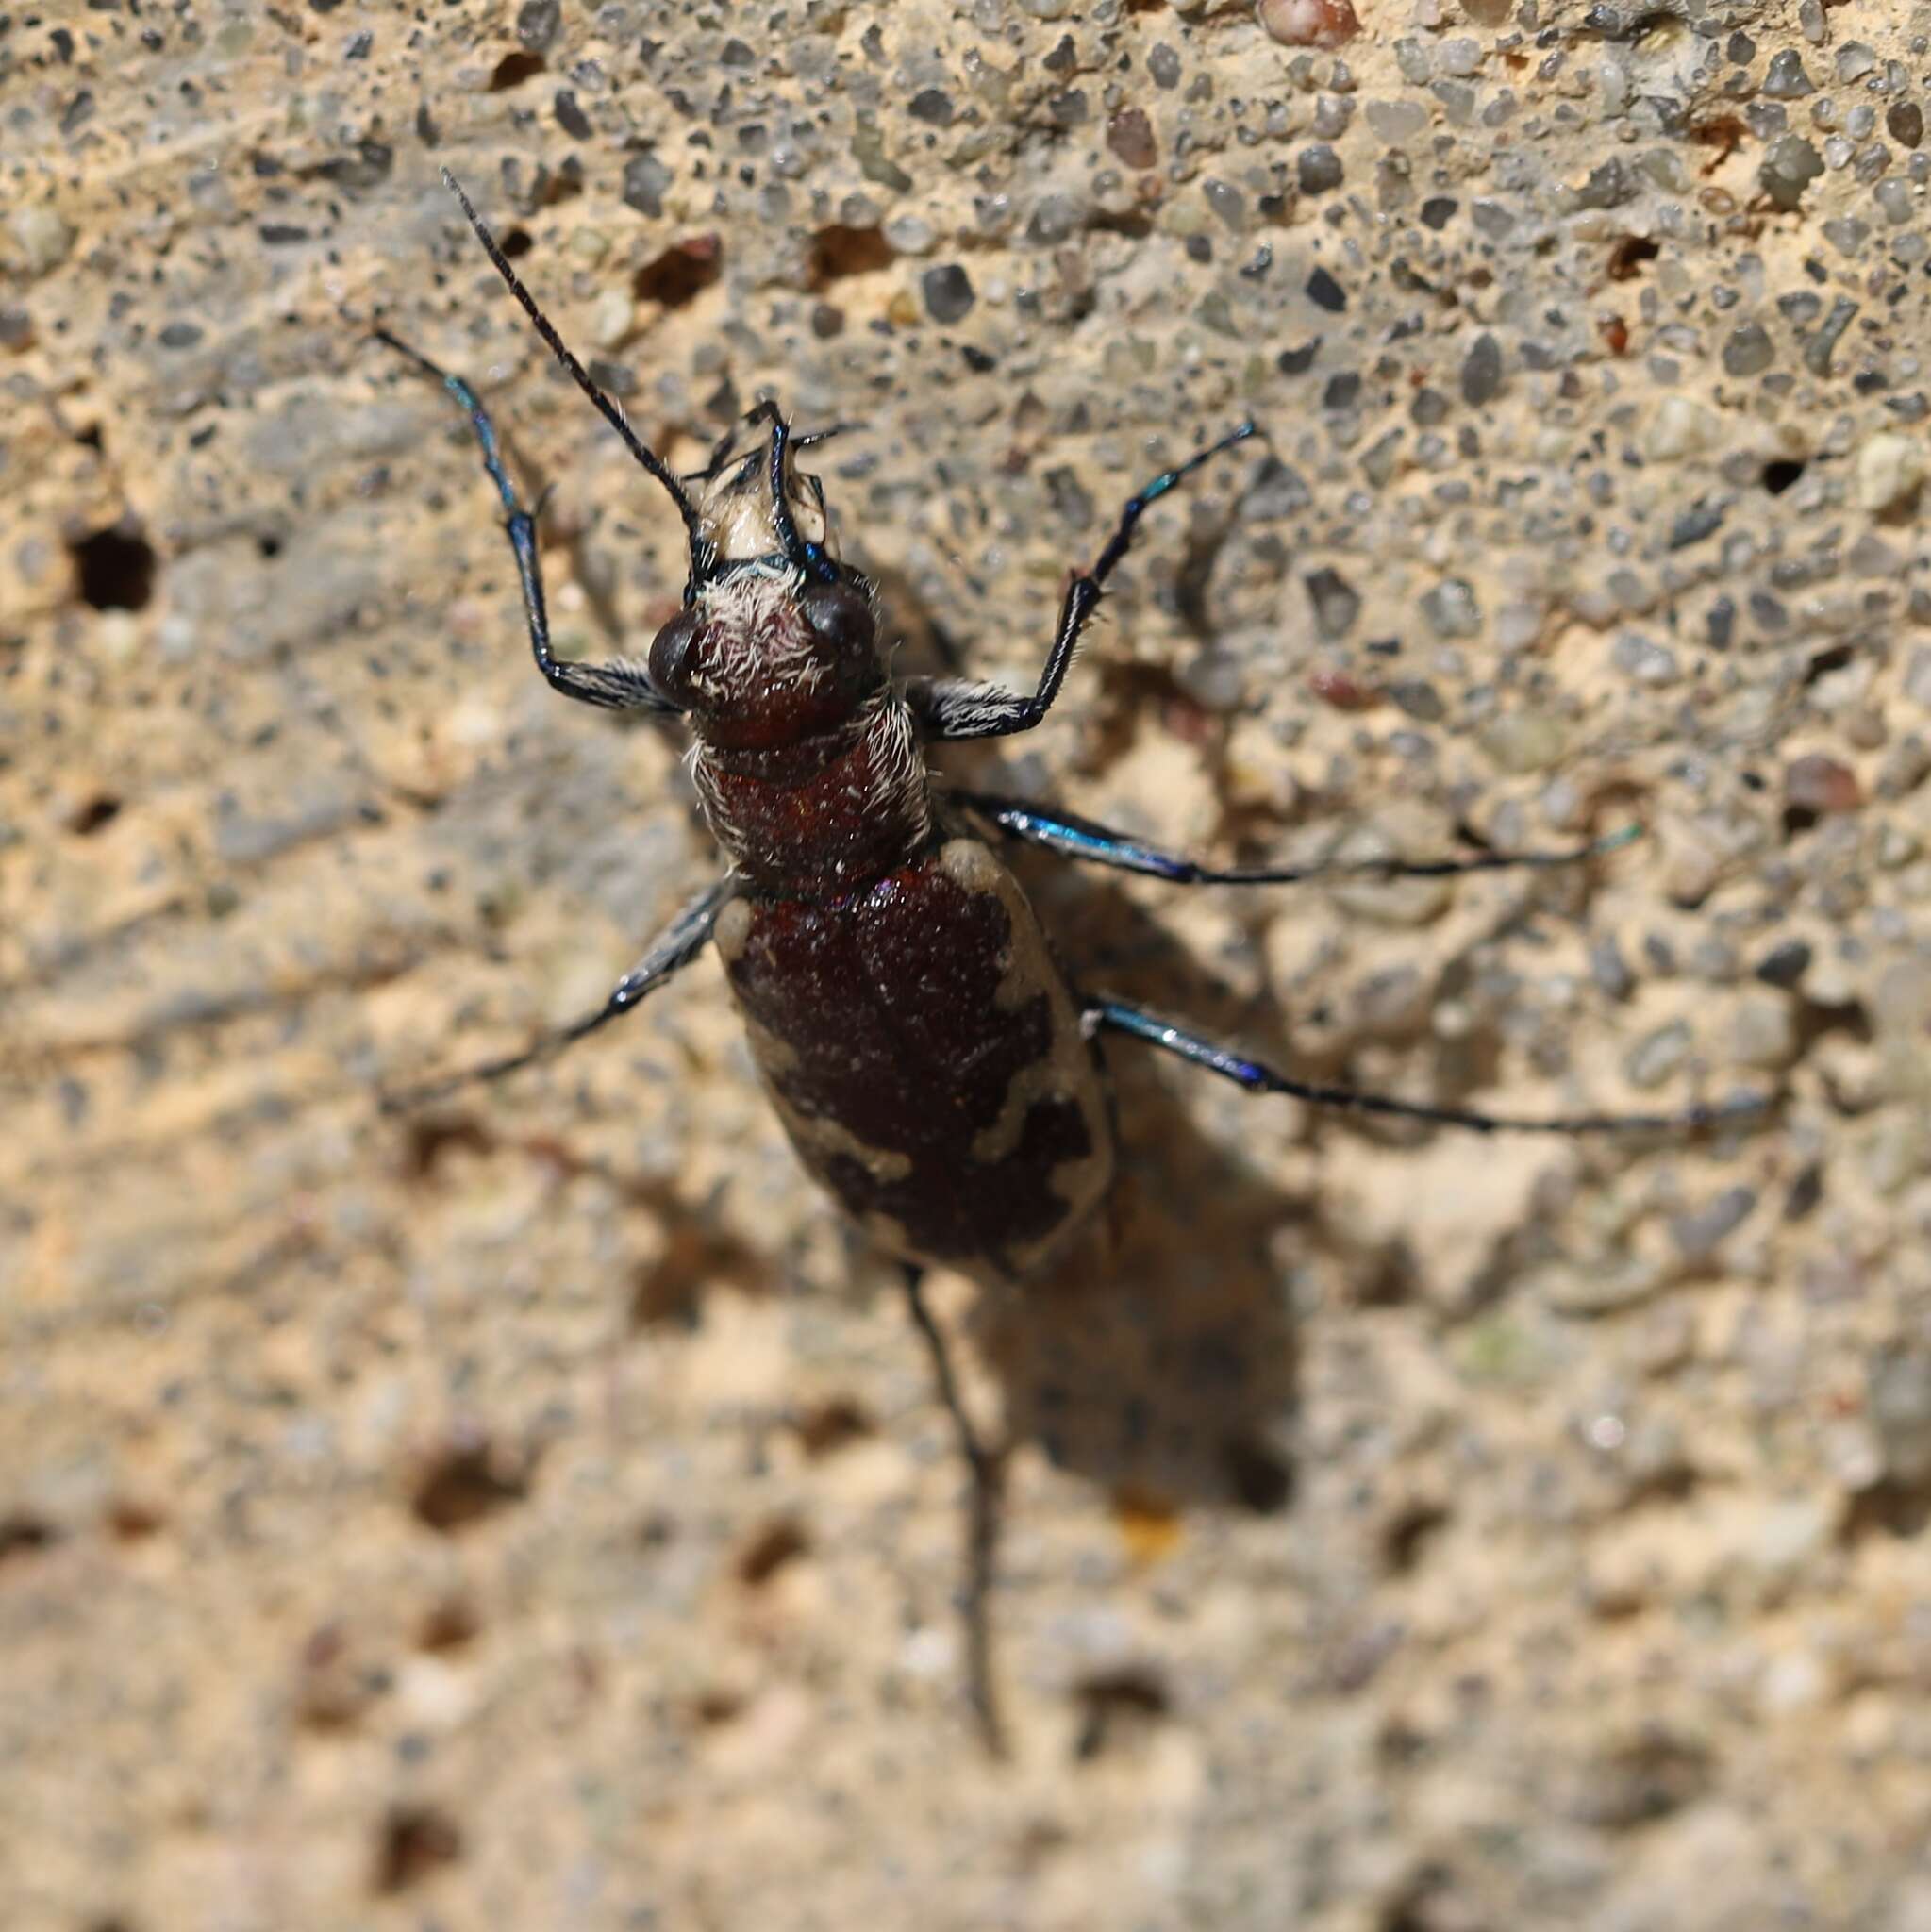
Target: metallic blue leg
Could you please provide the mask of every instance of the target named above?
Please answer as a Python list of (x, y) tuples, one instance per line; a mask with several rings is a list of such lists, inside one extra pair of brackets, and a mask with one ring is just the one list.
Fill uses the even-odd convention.
[(1774, 1105), (1774, 1096), (1740, 1100), (1715, 1107), (1698, 1105), (1676, 1113), (1567, 1116), (1519, 1118), (1405, 1101), (1342, 1088), (1297, 1080), (1124, 1002), (1102, 998), (1089, 1003), (1088, 1023), (1143, 1041), (1232, 1081), (1252, 1092), (1277, 1092), (1315, 1104), (1467, 1128), (1480, 1133), (1509, 1132), (1576, 1134), (1643, 1131), (1683, 1133), (1766, 1118)]
[(1588, 844), (1565, 850), (1506, 854), (1473, 854), (1458, 858), (1418, 861), (1397, 860), (1322, 861), (1297, 866), (1240, 866), (1217, 868), (1168, 853), (1077, 815), (990, 794), (951, 790), (944, 795), (1008, 835), (1063, 857), (1188, 885), (1292, 883), (1323, 878), (1444, 876), (1517, 868), (1567, 866), (1612, 852), (1640, 836), (1641, 828), (1633, 824)]
[(602, 665), (559, 661), (552, 653), (533, 515), (523, 508), (505, 466), (494, 428), (479, 398), (465, 378), (447, 373), (386, 330), (377, 329), (375, 336), (445, 386), (469, 416), (482, 450), (484, 466), (496, 488), (507, 515), (506, 526), (521, 580), (534, 657), (541, 672), (555, 689), (571, 698), (613, 709), (643, 709), (663, 715), (677, 711), (650, 687), (641, 665), (618, 660)]
[(1222, 452), (1259, 432), (1250, 420), (1190, 459), (1154, 478), (1124, 504), (1116, 529), (1090, 572), (1075, 575), (1068, 587), (1053, 645), (1034, 695), (1024, 696), (989, 684), (945, 679), (912, 679), (906, 693), (931, 740), (954, 740), (1008, 735), (1031, 729), (1041, 721), (1057, 698), (1086, 623), (1100, 600), (1107, 578), (1129, 548), (1140, 517), (1155, 501)]

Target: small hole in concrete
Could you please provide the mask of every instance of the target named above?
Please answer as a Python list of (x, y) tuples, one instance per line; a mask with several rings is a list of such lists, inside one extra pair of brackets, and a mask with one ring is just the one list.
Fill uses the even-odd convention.
[(78, 539), (70, 544), (79, 598), (92, 608), (139, 610), (146, 607), (152, 595), (157, 565), (157, 556), (136, 522), (125, 520)]

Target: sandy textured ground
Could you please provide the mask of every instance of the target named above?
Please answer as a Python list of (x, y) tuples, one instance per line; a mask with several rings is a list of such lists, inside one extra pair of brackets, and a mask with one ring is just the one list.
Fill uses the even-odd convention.
[[(289, 1928), (1306, 1927), (1312, 1931), (1931, 1925), (1931, 596), (1925, 527), (1929, 7), (1392, 0), (1340, 53), (1280, 45), (1241, 4), (363, 5), (59, 0), (0, 14), (0, 1913), (8, 1932), (289, 1932)], [(940, 1281), (979, 1413), (1012, 1432), (998, 1635), (1015, 1755), (990, 1765), (970, 1740), (954, 1615), (962, 1475), (891, 1282), (804, 1185), (756, 1089), (713, 963), (574, 1058), (406, 1124), (375, 1097), (592, 1005), (711, 862), (669, 736), (562, 703), (532, 673), (492, 500), (448, 400), (367, 338), (379, 322), (486, 386), (533, 493), (563, 649), (603, 653), (668, 615), (681, 583), (675, 521), (523, 326), (436, 178), (462, 175), (559, 325), (681, 466), (757, 397), (862, 425), (825, 453), (848, 551), (879, 577), (908, 663), (1031, 678), (1068, 562), (1092, 554), (1130, 485), (1251, 410), (1272, 432), (1155, 513), (1050, 726), (964, 771), (1220, 854), (1555, 845), (1640, 820), (1645, 841), (1573, 874), (1192, 896), (1028, 862), (1022, 871), (1080, 971), (1334, 1079), (1501, 1108), (1673, 1107), (1747, 1088), (1786, 1096), (1766, 1131), (1715, 1141), (1483, 1142), (1319, 1117), (1117, 1051), (1127, 1165), (1107, 1228), (1056, 1281), (1004, 1306)]]

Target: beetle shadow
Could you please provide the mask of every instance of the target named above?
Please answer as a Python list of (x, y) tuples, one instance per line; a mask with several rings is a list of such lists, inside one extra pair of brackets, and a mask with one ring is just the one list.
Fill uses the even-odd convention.
[[(1259, 1169), (1235, 1146), (1197, 1129), (1176, 1104), (1171, 1069), (1125, 1040), (1110, 1041), (1106, 1060), (1116, 1108), (1119, 1169), (1113, 1191), (1092, 1227), (1057, 1266), (1022, 1287), (983, 1298), (979, 1337), (1004, 1390), (1009, 1438), (1036, 1441), (1051, 1461), (1103, 1485), (1121, 1505), (1145, 1513), (1193, 1504), (1275, 1514), (1291, 1505), (1298, 1354), (1292, 1311), (1296, 1263), (1323, 1243), (1318, 1201)], [(1217, 1032), (1265, 1038), (1276, 1017), (1267, 997), (1241, 1001), (1196, 963), (1164, 927), (1103, 876), (1048, 880), (1043, 862), (1024, 858), (1021, 868), (1076, 982), (1149, 1001)]]

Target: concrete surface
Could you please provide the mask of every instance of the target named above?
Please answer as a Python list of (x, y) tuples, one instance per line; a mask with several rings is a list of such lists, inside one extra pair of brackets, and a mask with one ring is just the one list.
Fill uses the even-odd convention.
[[(461, 1927), (1606, 1928), (1931, 1925), (1931, 599), (1925, 530), (1929, 7), (1367, 1), (1343, 45), (1284, 45), (1241, 4), (217, 5), (63, 0), (0, 22), (0, 1924), (27, 1932)], [(461, 175), (558, 325), (683, 467), (755, 398), (860, 425), (824, 452), (848, 550), (879, 575), (909, 665), (1031, 678), (1068, 563), (1092, 555), (1131, 485), (1252, 410), (1272, 432), (1156, 510), (1047, 728), (947, 765), (1221, 855), (1556, 845), (1639, 820), (1647, 838), (1576, 873), (1194, 895), (1027, 862), (1022, 872), (1079, 971), (1328, 1078), (1499, 1108), (1676, 1107), (1744, 1088), (1786, 1096), (1759, 1134), (1493, 1143), (1323, 1117), (1117, 1051), (1126, 1171), (1107, 1227), (1058, 1280), (1003, 1302), (940, 1281), (978, 1413), (1012, 1432), (997, 1635), (1015, 1756), (991, 1765), (971, 1744), (954, 1617), (963, 1476), (891, 1283), (796, 1176), (709, 964), (574, 1057), (404, 1124), (375, 1098), (593, 1005), (707, 867), (671, 735), (562, 703), (533, 674), (492, 499), (448, 401), (367, 337), (379, 322), (486, 387), (529, 491), (551, 487), (543, 560), (566, 652), (635, 647), (679, 594), (675, 521), (529, 335), (436, 178)], [(1346, 8), (1272, 7), (1271, 26), (1336, 39)]]

